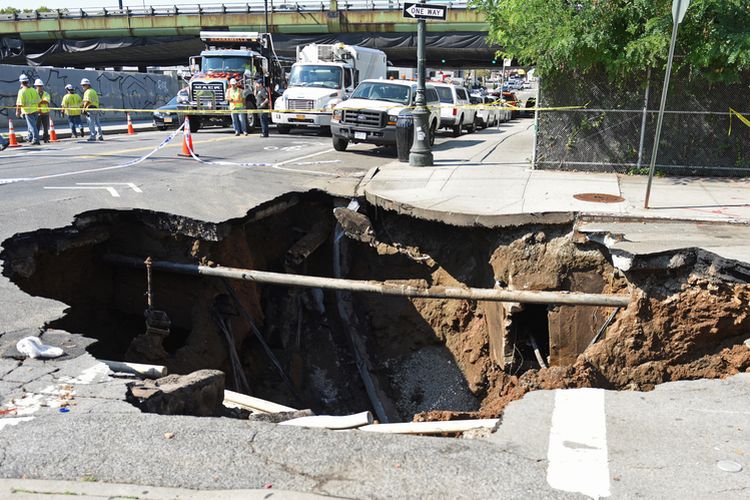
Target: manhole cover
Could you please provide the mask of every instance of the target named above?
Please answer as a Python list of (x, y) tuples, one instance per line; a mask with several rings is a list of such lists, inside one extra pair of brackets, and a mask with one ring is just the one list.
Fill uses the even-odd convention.
[(576, 195), (575, 193), (574, 198), (581, 201), (591, 202), (598, 203), (616, 203), (624, 201), (623, 197), (615, 195), (600, 193), (581, 193)]

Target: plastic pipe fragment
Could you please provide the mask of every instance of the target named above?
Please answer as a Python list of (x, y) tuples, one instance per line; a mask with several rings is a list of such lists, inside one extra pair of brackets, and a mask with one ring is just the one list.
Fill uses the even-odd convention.
[(244, 408), (255, 412), (268, 413), (293, 412), (297, 411), (296, 409), (258, 398), (228, 390), (224, 390), (224, 406)]
[(360, 431), (398, 434), (434, 434), (464, 432), (469, 430), (482, 428), (493, 429), (498, 423), (500, 419), (477, 419), (473, 420), (438, 421), (432, 422), (415, 422), (399, 423), (367, 425), (359, 428)]
[(372, 412), (366, 411), (357, 414), (341, 416), (330, 416), (326, 415), (303, 417), (278, 423), (281, 425), (286, 425), (306, 427), (310, 428), (343, 429), (349, 429), (363, 426), (367, 426), (373, 422)]
[(151, 378), (156, 379), (167, 375), (168, 371), (165, 366), (134, 363), (106, 360), (98, 360), (107, 365), (113, 372), (122, 372), (131, 373), (142, 376), (146, 378)]

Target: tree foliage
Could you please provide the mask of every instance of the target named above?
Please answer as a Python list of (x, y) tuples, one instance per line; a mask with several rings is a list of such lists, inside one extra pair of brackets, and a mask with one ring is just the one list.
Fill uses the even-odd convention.
[[(503, 47), (502, 55), (519, 60), (523, 64), (535, 64), (543, 75), (558, 72), (604, 70), (613, 80), (643, 68), (662, 68), (666, 63), (672, 28), (671, 0), (474, 0), (474, 4), (485, 12), (490, 26), (489, 40)], [(750, 0), (693, 0), (679, 29), (674, 63), (676, 71), (684, 70), (697, 71), (713, 80), (729, 82), (738, 80), (740, 72), (750, 70)]]

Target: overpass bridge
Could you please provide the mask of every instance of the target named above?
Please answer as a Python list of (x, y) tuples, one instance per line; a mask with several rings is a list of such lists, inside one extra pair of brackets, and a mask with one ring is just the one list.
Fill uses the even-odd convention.
[[(201, 30), (265, 31), (266, 22), (280, 55), (293, 56), (295, 45), (314, 42), (323, 43), (336, 40), (383, 49), (394, 64), (414, 61), (416, 22), (402, 17), (403, 1), (396, 0), (268, 0), (266, 11), (263, 0), (253, 0), (245, 3), (210, 4), (177, 6), (153, 6), (119, 9), (64, 9), (0, 15), (0, 38), (7, 45), (24, 47), (23, 60), (36, 64), (77, 66), (163, 64), (184, 64), (188, 57), (200, 51), (202, 46), (197, 37)], [(484, 40), (489, 29), (483, 14), (463, 1), (432, 0), (448, 6), (447, 21), (428, 22), (428, 62), (434, 65), (444, 60), (447, 67), (490, 65), (497, 47), (489, 47)], [(17, 51), (14, 60), (10, 60), (7, 51), (3, 62), (20, 62), (22, 54)]]

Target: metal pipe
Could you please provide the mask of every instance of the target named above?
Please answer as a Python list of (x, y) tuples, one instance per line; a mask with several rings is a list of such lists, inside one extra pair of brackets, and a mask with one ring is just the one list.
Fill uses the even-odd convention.
[(637, 168), (641, 168), (643, 154), (643, 150), (645, 139), (645, 130), (647, 117), (650, 88), (651, 68), (649, 68), (647, 74), (647, 83), (645, 91), (644, 103), (643, 110), (641, 128), (640, 134), (638, 155), (637, 164)]
[[(562, 291), (540, 291), (445, 287), (435, 287), (425, 288), (382, 282), (332, 278), (280, 273), (228, 267), (212, 267), (194, 264), (184, 264), (167, 261), (152, 261), (153, 269), (197, 276), (211, 276), (262, 283), (290, 286), (342, 290), (408, 297), (529, 303), (627, 307), (631, 300), (630, 296), (582, 293)], [(142, 259), (113, 254), (104, 255), (103, 260), (108, 263), (135, 268), (141, 268), (145, 265)]]

